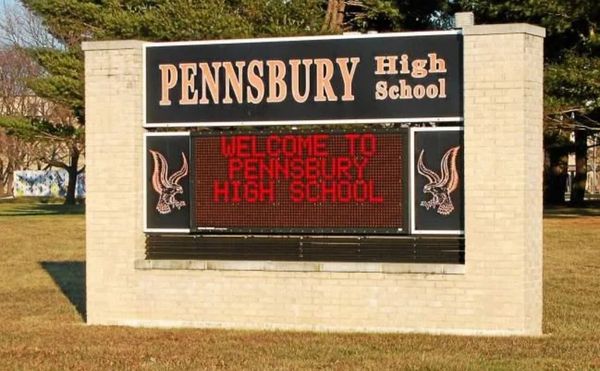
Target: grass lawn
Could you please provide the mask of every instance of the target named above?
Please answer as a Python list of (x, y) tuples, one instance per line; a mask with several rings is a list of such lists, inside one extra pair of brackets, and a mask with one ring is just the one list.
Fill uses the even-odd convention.
[(600, 213), (595, 209), (556, 209), (548, 211), (545, 219), (544, 288), (544, 336), (540, 338), (510, 337), (477, 337), (374, 334), (344, 334), (177, 329), (171, 330), (92, 326), (86, 326), (81, 313), (85, 313), (85, 287), (84, 214), (80, 207), (64, 208), (58, 204), (0, 203), (0, 249), (3, 253), (0, 276), (0, 369), (164, 369), (168, 368), (293, 369), (387, 369), (410, 368), (447, 369), (556, 369), (600, 369)]

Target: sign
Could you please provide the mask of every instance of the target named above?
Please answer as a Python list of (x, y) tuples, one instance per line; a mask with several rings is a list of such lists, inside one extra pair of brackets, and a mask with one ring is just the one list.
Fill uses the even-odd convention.
[(236, 135), (200, 135), (193, 137), (195, 198), (195, 231), (226, 231), (272, 233), (290, 232), (311, 233), (407, 233), (407, 130), (390, 131), (334, 131), (308, 132), (284, 131), (265, 133), (255, 131)]
[(254, 130), (233, 134), (217, 132), (191, 134), (187, 132), (147, 133), (145, 137), (145, 232), (246, 233), (371, 234), (464, 234), (463, 172), (463, 133), (460, 127), (430, 128), (316, 131), (279, 130), (275, 131)]
[(178, 126), (202, 126), (292, 123), (296, 124), (449, 121), (462, 121), (462, 36), (459, 31), (440, 31), (436, 32), (396, 33), (369, 35), (333, 36), (165, 43), (146, 43), (144, 52), (145, 64), (145, 127)]
[(174, 133), (146, 133), (144, 139), (145, 143), (144, 148), (145, 169), (144, 173), (145, 213), (145, 232), (189, 232), (191, 199), (190, 198), (190, 145), (189, 132), (176, 132)]
[(464, 180), (463, 161), (464, 146), (462, 128), (458, 127), (438, 128), (411, 128), (411, 172), (412, 176), (411, 197), (411, 234), (464, 234), (463, 189)]

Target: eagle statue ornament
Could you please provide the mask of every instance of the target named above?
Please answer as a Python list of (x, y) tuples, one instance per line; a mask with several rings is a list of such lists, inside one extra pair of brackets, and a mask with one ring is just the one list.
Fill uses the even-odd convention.
[(458, 188), (459, 180), (459, 176), (456, 165), (457, 156), (460, 146), (456, 146), (449, 149), (443, 156), (440, 163), (440, 175), (429, 169), (424, 165), (423, 160), (424, 149), (420, 151), (417, 168), (419, 174), (427, 178), (428, 182), (423, 188), (423, 193), (431, 194), (432, 198), (428, 201), (423, 201), (419, 204), (428, 210), (431, 208), (438, 211), (436, 213), (446, 216), (452, 213), (454, 208), (450, 194)]
[(155, 209), (161, 214), (169, 214), (175, 208), (179, 210), (186, 205), (185, 201), (179, 201), (175, 199), (176, 195), (183, 194), (183, 188), (178, 182), (188, 174), (188, 164), (185, 156), (182, 152), (183, 163), (181, 169), (168, 176), (168, 163), (165, 157), (157, 151), (149, 150), (152, 156), (154, 165), (152, 180), (152, 186), (159, 196), (158, 202)]

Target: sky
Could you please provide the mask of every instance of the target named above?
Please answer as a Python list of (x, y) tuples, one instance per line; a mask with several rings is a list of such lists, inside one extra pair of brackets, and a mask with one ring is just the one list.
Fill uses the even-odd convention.
[[(0, 23), (3, 23), (6, 11), (15, 7), (16, 6), (20, 6), (20, 2), (16, 0), (0, 0)], [(0, 46), (4, 45), (4, 40), (2, 28), (0, 26)]]
[[(16, 42), (23, 46), (39, 45), (38, 43), (43, 43), (43, 46), (54, 46), (54, 39), (48, 34), (46, 38), (40, 33), (39, 22), (29, 16), (29, 12), (23, 8), (23, 6), (19, 0), (0, 0), (0, 47), (6, 46)], [(10, 16), (9, 11), (16, 12), (16, 20), (26, 22), (20, 26), (18, 36), (8, 36), (6, 29), (3, 25), (7, 24), (5, 21), (6, 17)], [(13, 16), (13, 23), (15, 20)]]
[(11, 7), (15, 5), (16, 4), (20, 4), (20, 2), (16, 0), (0, 0), (0, 12), (3, 12), (4, 10), (4, 6), (6, 3), (7, 7)]
[(12, 5), (18, 2), (19, 1), (13, 0), (0, 0), (3, 2), (9, 5)]
[(5, 14), (6, 9), (9, 9), (14, 7), (15, 6), (20, 6), (20, 2), (16, 0), (0, 0), (0, 19), (3, 19)]
[(21, 5), (20, 1), (16, 0), (0, 0), (0, 18), (3, 18), (5, 10), (8, 9), (12, 8), (15, 6), (21, 6)]

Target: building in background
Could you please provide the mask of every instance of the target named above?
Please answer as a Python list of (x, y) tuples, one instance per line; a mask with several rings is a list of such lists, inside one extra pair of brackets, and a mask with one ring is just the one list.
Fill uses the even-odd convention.
[[(23, 170), (14, 172), (13, 189), (13, 197), (65, 197), (67, 192), (68, 179), (69, 175), (67, 171), (63, 169), (55, 169), (51, 170)], [(85, 198), (85, 173), (78, 174), (76, 189), (76, 198)]]
[[(587, 170), (586, 196), (590, 198), (596, 198), (600, 197), (600, 151), (598, 147), (600, 144), (600, 140), (595, 136), (590, 136), (588, 139)], [(570, 153), (568, 157), (568, 169), (567, 192), (569, 195), (571, 191), (572, 182), (575, 176), (576, 170), (576, 157), (574, 153)], [(574, 142), (574, 134), (571, 134), (571, 141)]]

